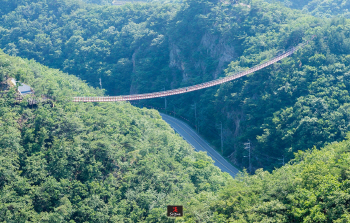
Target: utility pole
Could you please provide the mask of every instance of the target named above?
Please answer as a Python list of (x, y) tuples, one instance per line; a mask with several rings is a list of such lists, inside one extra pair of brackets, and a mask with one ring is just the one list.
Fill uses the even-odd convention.
[(221, 124), (221, 152), (223, 156), (223, 131), (222, 122), (220, 122)]
[(277, 159), (282, 161), (282, 162), (283, 167), (285, 165), (284, 156), (284, 155), (282, 155), (282, 159)]
[[(165, 114), (166, 112), (166, 96), (164, 96), (165, 104), (164, 103)], [(165, 87), (163, 89), (165, 92)]]
[(198, 119), (198, 123), (196, 123), (197, 130), (198, 134), (200, 133), (199, 126), (200, 121)]
[[(196, 103), (196, 101), (194, 105), (195, 105), (194, 107), (195, 111), (195, 124), (197, 127), (197, 121), (196, 108)], [(198, 131), (198, 130), (197, 129), (197, 131)]]
[(193, 107), (191, 108), (194, 108), (195, 112), (195, 124), (197, 132), (199, 131), (197, 127), (197, 121), (196, 108), (196, 101), (193, 106), (192, 104)]
[(249, 152), (249, 157), (248, 155), (249, 161), (249, 172), (251, 175), (251, 145), (249, 139), (247, 143), (244, 143), (244, 147), (245, 145), (244, 149), (247, 149)]
[(220, 125), (218, 126), (217, 124), (216, 127), (217, 128), (221, 129), (220, 130), (220, 134), (221, 148), (221, 153), (223, 156), (223, 128), (222, 123), (220, 120)]

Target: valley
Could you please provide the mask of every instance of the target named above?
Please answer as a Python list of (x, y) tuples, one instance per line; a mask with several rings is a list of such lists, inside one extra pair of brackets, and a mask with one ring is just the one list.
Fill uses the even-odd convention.
[[(350, 218), (349, 185), (350, 77), (350, 35), (349, 4), (344, 0), (272, 1), (266, 0), (198, 0), (133, 2), (114, 6), (110, 0), (42, 0), (24, 1), (0, 0), (0, 222), (297, 222), (348, 222)], [(34, 91), (18, 100), (18, 84), (6, 85), (11, 78), (30, 87)], [(184, 216), (174, 219), (167, 216), (167, 205), (183, 205)], [(181, 122), (158, 112), (174, 115), (183, 118)]]

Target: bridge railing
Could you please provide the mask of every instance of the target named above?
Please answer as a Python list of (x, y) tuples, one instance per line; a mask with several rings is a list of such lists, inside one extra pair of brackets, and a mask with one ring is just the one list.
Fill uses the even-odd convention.
[[(308, 40), (304, 43), (302, 43), (297, 46), (290, 49), (281, 54), (279, 54), (268, 61), (254, 66), (248, 70), (243, 71), (221, 78), (207, 82), (191, 86), (179, 88), (177, 89), (158, 92), (152, 93), (139, 94), (131, 95), (120, 96), (102, 97), (74, 97), (72, 102), (96, 102), (119, 101), (125, 101), (145, 99), (161, 97), (179, 94), (206, 88), (224, 83), (247, 75), (270, 65), (292, 54), (301, 48), (308, 44)], [(313, 39), (314, 35), (312, 38)]]

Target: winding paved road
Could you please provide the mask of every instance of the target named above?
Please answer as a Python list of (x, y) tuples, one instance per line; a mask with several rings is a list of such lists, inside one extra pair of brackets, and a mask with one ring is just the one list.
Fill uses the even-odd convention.
[(218, 167), (224, 172), (225, 172), (229, 173), (233, 178), (239, 171), (239, 170), (233, 166), (220, 155), (216, 150), (209, 146), (207, 142), (202, 139), (195, 131), (186, 124), (183, 122), (166, 114), (160, 113), (164, 121), (165, 121), (178, 133), (190, 144), (194, 147), (196, 151), (205, 151), (215, 162), (214, 164)]

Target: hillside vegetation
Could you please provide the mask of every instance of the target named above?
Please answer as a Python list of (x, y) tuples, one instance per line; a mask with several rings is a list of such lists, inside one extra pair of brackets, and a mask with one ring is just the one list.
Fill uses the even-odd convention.
[(349, 170), (350, 162), (350, 135), (348, 135), (347, 140), (339, 143), (333, 143), (320, 150), (314, 148), (305, 152), (299, 151), (294, 159), (288, 164), (270, 173), (266, 171), (258, 170), (254, 176), (243, 176), (235, 180), (231, 183), (222, 191), (220, 191), (217, 200), (213, 202), (212, 208), (215, 210), (216, 222), (328, 222), (335, 222), (337, 223), (350, 221), (350, 198), (349, 194), (350, 186)]
[(234, 180), (226, 173), (222, 173), (204, 153), (197, 153), (162, 120), (157, 111), (136, 108), (127, 103), (72, 103), (69, 98), (75, 95), (102, 95), (102, 91), (91, 88), (77, 78), (43, 66), (35, 62), (9, 56), (0, 52), (0, 72), (2, 77), (14, 77), (34, 87), (38, 98), (42, 93), (55, 99), (29, 107), (25, 99), (20, 103), (15, 101), (13, 88), (0, 99), (0, 221), (9, 223), (30, 222), (174, 222), (166, 216), (166, 205), (173, 204), (184, 205), (185, 216), (175, 222), (340, 222), (348, 222), (350, 218), (350, 134), (344, 142), (330, 144), (320, 150), (314, 148), (305, 152), (299, 151), (291, 162), (271, 173), (259, 169), (254, 176), (243, 173)]
[[(213, 222), (350, 222), (350, 55), (350, 26), (348, 1), (336, 0), (281, 1), (246, 0), (190, 0), (177, 4), (151, 2), (140, 4), (127, 4), (119, 7), (103, 5), (111, 2), (100, 0), (32, 0), (0, 0), (0, 83), (11, 77), (29, 85), (35, 90), (35, 98), (49, 98), (35, 105), (28, 105), (28, 96), (21, 103), (15, 99), (15, 88), (0, 92), (0, 222), (12, 223), (37, 222)], [(107, 103), (72, 103), (72, 96), (94, 96), (144, 93), (192, 85), (229, 75), (267, 60), (276, 54), (309, 39), (309, 45), (278, 63), (240, 79), (213, 88), (167, 98), (169, 108), (196, 125), (200, 133), (215, 145), (220, 146), (218, 125), (223, 124), (224, 154), (240, 167), (248, 167), (247, 151), (243, 143), (251, 141), (251, 159), (254, 173), (243, 172), (234, 179), (214, 166), (211, 159), (204, 153), (198, 153), (165, 123), (157, 111), (134, 107), (129, 102)], [(166, 217), (166, 205), (184, 205), (184, 216), (175, 220)], [(154, 99), (138, 103), (162, 107), (165, 99)], [(98, 89), (100, 79), (105, 90)]]
[[(286, 6), (291, 8), (303, 10), (303, 12), (309, 13), (315, 16), (320, 17), (325, 17), (330, 18), (336, 16), (343, 16), (347, 18), (350, 18), (350, 2), (347, 0), (279, 0), (280, 2)], [(272, 2), (271, 0), (267, 0), (268, 2)]]
[(70, 76), (54, 69), (50, 69), (35, 62), (9, 56), (0, 51), (0, 77), (14, 77), (33, 87), (38, 98), (45, 94), (53, 99), (30, 107), (25, 100), (20, 103), (15, 101), (13, 88), (0, 98), (0, 222), (14, 223), (29, 222), (132, 222), (140, 221), (149, 222), (167, 222), (166, 213), (166, 206), (170, 204), (183, 204), (189, 218), (200, 219), (195, 213), (202, 209), (206, 211), (206, 217), (213, 214), (208, 208), (211, 198), (232, 179), (227, 173), (223, 173), (212, 164), (212, 160), (204, 153), (198, 153), (168, 126), (161, 118), (158, 112), (153, 110), (135, 108), (128, 103), (73, 103), (70, 98), (75, 95), (103, 95), (102, 91), (91, 88), (74, 76)]
[[(276, 54), (316, 35), (309, 45), (296, 54), (270, 67), (243, 78), (221, 86), (179, 96), (168, 97), (168, 108), (190, 120), (209, 141), (220, 147), (220, 138), (218, 126), (222, 121), (224, 129), (224, 155), (240, 167), (248, 167), (247, 152), (242, 144), (249, 140), (252, 144), (252, 162), (255, 169), (262, 167), (270, 171), (282, 165), (282, 159), (289, 161), (295, 152), (315, 146), (319, 148), (330, 142), (343, 140), (349, 128), (349, 80), (350, 22), (344, 18), (318, 18), (302, 11), (290, 9), (278, 3), (271, 4), (261, 0), (245, 1), (227, 1), (189, 0), (181, 4), (129, 4), (117, 7), (109, 6), (87, 5), (80, 1), (37, 1), (16, 1), (1, 9), (0, 45), (6, 53), (36, 60), (46, 65), (76, 75), (94, 87), (99, 86), (99, 78), (108, 95), (118, 95), (151, 92), (191, 85), (218, 78), (252, 66), (270, 58)], [(164, 107), (164, 99), (154, 99), (142, 103)], [(300, 9), (311, 2), (293, 1), (293, 8)], [(326, 3), (344, 9), (344, 1), (325, 1)], [(345, 11), (338, 11), (335, 15), (346, 15)], [(193, 108), (196, 102), (197, 120)], [(7, 1), (1, 0), (2, 5), (6, 5)]]

